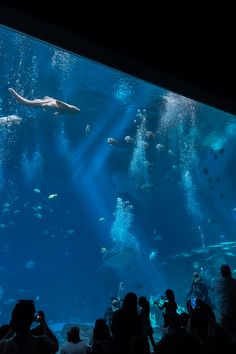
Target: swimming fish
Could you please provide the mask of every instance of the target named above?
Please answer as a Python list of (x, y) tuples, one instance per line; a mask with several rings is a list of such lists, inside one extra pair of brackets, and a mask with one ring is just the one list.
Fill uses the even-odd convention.
[(5, 125), (9, 126), (13, 124), (18, 124), (18, 126), (21, 122), (22, 120), (23, 119), (15, 115), (10, 115), (8, 116), (0, 117), (0, 125)]
[(8, 90), (17, 101), (22, 104), (27, 106), (36, 107), (41, 107), (45, 109), (48, 108), (53, 108), (60, 111), (67, 111), (76, 113), (80, 111), (81, 110), (77, 107), (59, 100), (48, 96), (46, 96), (42, 99), (39, 99), (29, 100), (19, 95), (13, 88), (9, 88)]

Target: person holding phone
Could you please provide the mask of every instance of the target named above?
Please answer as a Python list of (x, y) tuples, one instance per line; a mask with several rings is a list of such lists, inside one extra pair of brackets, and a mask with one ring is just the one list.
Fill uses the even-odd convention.
[[(59, 348), (59, 344), (57, 339), (48, 326), (46, 321), (45, 316), (43, 311), (39, 311), (35, 317), (35, 308), (33, 300), (19, 300), (13, 309), (11, 317), (10, 326), (10, 330), (6, 336), (0, 341), (0, 353), (9, 354), (17, 354), (21, 352), (25, 354), (42, 354), (46, 352), (52, 353), (56, 353)], [(31, 332), (31, 327), (32, 323), (37, 320), (39, 322), (42, 331), (42, 335), (33, 335)]]
[(164, 297), (161, 297), (162, 303), (158, 303), (157, 301), (154, 301), (154, 304), (161, 310), (163, 310), (164, 327), (174, 327), (178, 326), (178, 322), (179, 316), (177, 312), (177, 307), (178, 307), (175, 301), (175, 296), (173, 290), (169, 289), (167, 289)]

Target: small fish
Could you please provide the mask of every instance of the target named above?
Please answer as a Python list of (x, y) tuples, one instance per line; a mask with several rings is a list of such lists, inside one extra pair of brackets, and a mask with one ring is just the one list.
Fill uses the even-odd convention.
[(117, 145), (118, 144), (117, 140), (111, 137), (107, 139), (107, 143), (111, 145)]
[(9, 213), (11, 211), (9, 209), (5, 208), (1, 211), (4, 213)]
[(88, 124), (86, 124), (85, 131), (86, 135), (89, 135), (91, 130), (91, 126)]
[(48, 199), (56, 199), (54, 198), (58, 197), (58, 194), (50, 194), (48, 197)]
[(11, 116), (0, 117), (0, 125), (5, 125), (9, 126), (13, 124), (20, 124), (22, 119), (22, 118), (19, 117), (15, 115), (9, 115)]
[(25, 267), (26, 269), (30, 269), (34, 268), (35, 264), (35, 262), (31, 260), (25, 263)]
[(190, 254), (192, 253), (183, 253), (180, 255), (186, 258), (193, 256)]
[(7, 225), (2, 223), (1, 225), (0, 223), (0, 228), (2, 229), (6, 229), (7, 227)]
[(156, 145), (156, 150), (160, 152), (164, 150), (165, 148), (165, 146), (164, 145), (159, 143), (159, 144)]
[(70, 235), (70, 234), (74, 234), (75, 231), (72, 229), (68, 229), (70, 230), (66, 230), (66, 233)]
[(233, 257), (236, 257), (234, 256), (236, 255), (231, 252), (226, 252), (226, 255)]
[(97, 220), (100, 222), (102, 222), (106, 220), (104, 217), (101, 217)]
[(31, 208), (35, 211), (42, 210), (42, 207), (40, 206), (34, 206)]
[(168, 155), (172, 157), (176, 156), (175, 155), (175, 154), (170, 148), (168, 151)]
[(34, 190), (35, 193), (40, 193), (41, 192), (40, 189), (36, 188)]
[(144, 191), (153, 191), (154, 189), (154, 185), (153, 184), (145, 183), (147, 184), (143, 184), (141, 187), (141, 190)]
[(149, 259), (152, 260), (156, 259), (158, 255), (158, 254), (157, 250), (152, 250), (149, 256)]
[(127, 143), (129, 144), (133, 142), (133, 138), (130, 136), (126, 136), (124, 139), (126, 142)]

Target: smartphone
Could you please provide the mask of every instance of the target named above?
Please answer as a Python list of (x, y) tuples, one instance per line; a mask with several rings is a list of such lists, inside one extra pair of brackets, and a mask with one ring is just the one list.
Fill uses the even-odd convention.
[(38, 312), (36, 315), (36, 319), (38, 323), (39, 321), (40, 323), (41, 317)]
[(191, 305), (192, 309), (195, 309), (197, 305), (195, 296), (194, 298), (191, 298)]

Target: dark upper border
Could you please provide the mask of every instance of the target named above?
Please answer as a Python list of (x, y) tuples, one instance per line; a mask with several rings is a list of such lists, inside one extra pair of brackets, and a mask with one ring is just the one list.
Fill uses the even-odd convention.
[(136, 56), (132, 57), (121, 54), (117, 50), (112, 50), (93, 41), (86, 39), (86, 36), (81, 36), (76, 32), (68, 30), (57, 25), (50, 23), (39, 17), (34, 16), (13, 7), (0, 3), (0, 24), (34, 37), (38, 39), (70, 51), (87, 58), (137, 77), (162, 87), (198, 101), (236, 115), (236, 102), (232, 97), (222, 94), (217, 93), (217, 91), (204, 88), (205, 86), (193, 84), (189, 79), (183, 80), (180, 75), (175, 75), (175, 70), (158, 70), (158, 65), (146, 65), (143, 60), (139, 60)]

